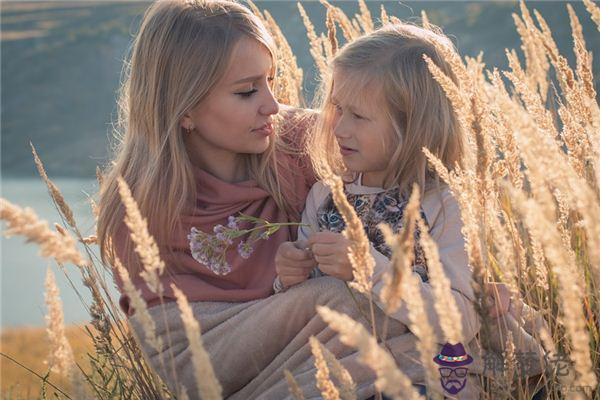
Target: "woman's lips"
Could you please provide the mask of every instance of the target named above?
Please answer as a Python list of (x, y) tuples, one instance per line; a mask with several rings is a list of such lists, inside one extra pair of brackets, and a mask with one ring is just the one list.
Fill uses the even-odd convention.
[(342, 156), (345, 156), (353, 154), (357, 152), (358, 151), (344, 146), (341, 146), (340, 144), (340, 154), (341, 152)]
[(251, 131), (259, 135), (268, 136), (272, 134), (273, 132), (273, 130), (272, 123), (267, 123), (260, 127), (261, 128), (254, 129)]

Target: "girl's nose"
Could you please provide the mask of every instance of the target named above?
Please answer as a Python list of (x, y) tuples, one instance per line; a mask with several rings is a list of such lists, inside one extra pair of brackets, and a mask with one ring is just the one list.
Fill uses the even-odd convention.
[(334, 123), (334, 127), (333, 132), (335, 137), (340, 138), (348, 138), (350, 135), (344, 122), (343, 118), (338, 118)]

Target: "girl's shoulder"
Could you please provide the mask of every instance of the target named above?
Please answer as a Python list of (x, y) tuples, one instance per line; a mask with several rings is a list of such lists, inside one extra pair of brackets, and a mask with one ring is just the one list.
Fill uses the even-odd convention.
[(321, 204), (327, 197), (331, 192), (331, 188), (322, 181), (318, 181), (313, 184), (309, 192), (307, 197), (307, 201), (311, 200), (310, 201), (317, 205)]
[(461, 225), (460, 207), (458, 201), (448, 185), (444, 182), (429, 188), (425, 192), (421, 204), (422, 209), (425, 214), (429, 227), (432, 228), (443, 226), (450, 224), (456, 224)]

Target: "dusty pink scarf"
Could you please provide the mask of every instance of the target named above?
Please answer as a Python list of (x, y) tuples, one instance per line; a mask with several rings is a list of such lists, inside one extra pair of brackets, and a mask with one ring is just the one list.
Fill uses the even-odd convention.
[[(295, 240), (297, 227), (284, 227), (267, 239), (256, 242), (250, 258), (244, 259), (237, 252), (237, 243), (244, 238), (236, 239), (227, 252), (227, 259), (232, 271), (226, 275), (218, 275), (192, 257), (188, 237), (192, 226), (212, 235), (214, 226), (227, 224), (229, 216), (236, 216), (240, 213), (266, 219), (271, 222), (297, 222), (304, 207), (306, 197), (310, 188), (315, 181), (315, 177), (307, 157), (301, 154), (295, 155), (281, 152), (277, 154), (279, 161), (279, 177), (284, 195), (292, 204), (297, 215), (291, 216), (278, 208), (272, 197), (253, 180), (234, 183), (225, 182), (198, 168), (194, 168), (198, 194), (194, 215), (185, 215), (181, 217), (183, 229), (175, 234), (169, 244), (175, 255), (161, 254), (168, 270), (161, 278), (165, 302), (175, 300), (170, 286), (173, 282), (187, 297), (189, 301), (218, 301), (241, 302), (268, 297), (272, 292), (272, 285), (276, 274), (274, 260), (276, 250), (282, 242)], [(284, 140), (298, 150), (302, 149), (307, 130), (313, 121), (312, 117), (299, 119), (299, 112), (286, 111), (279, 133)], [(149, 306), (160, 304), (160, 298), (151, 292), (139, 276), (133, 278), (134, 285), (139, 289)], [(123, 224), (115, 237), (115, 251), (121, 260), (127, 260), (124, 250), (124, 242), (129, 234), (128, 228)], [(129, 316), (133, 313), (128, 296), (121, 294), (120, 305)], [(117, 285), (121, 288), (121, 282), (116, 278)]]

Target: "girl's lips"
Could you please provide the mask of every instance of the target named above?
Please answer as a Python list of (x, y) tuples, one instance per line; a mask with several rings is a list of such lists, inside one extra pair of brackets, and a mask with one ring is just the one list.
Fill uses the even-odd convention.
[(342, 156), (345, 156), (353, 154), (357, 152), (358, 151), (347, 147), (341, 146), (340, 147), (340, 154), (341, 152)]
[(270, 136), (273, 132), (273, 128), (271, 123), (268, 123), (257, 129), (254, 129), (251, 131), (259, 135), (266, 136)]

